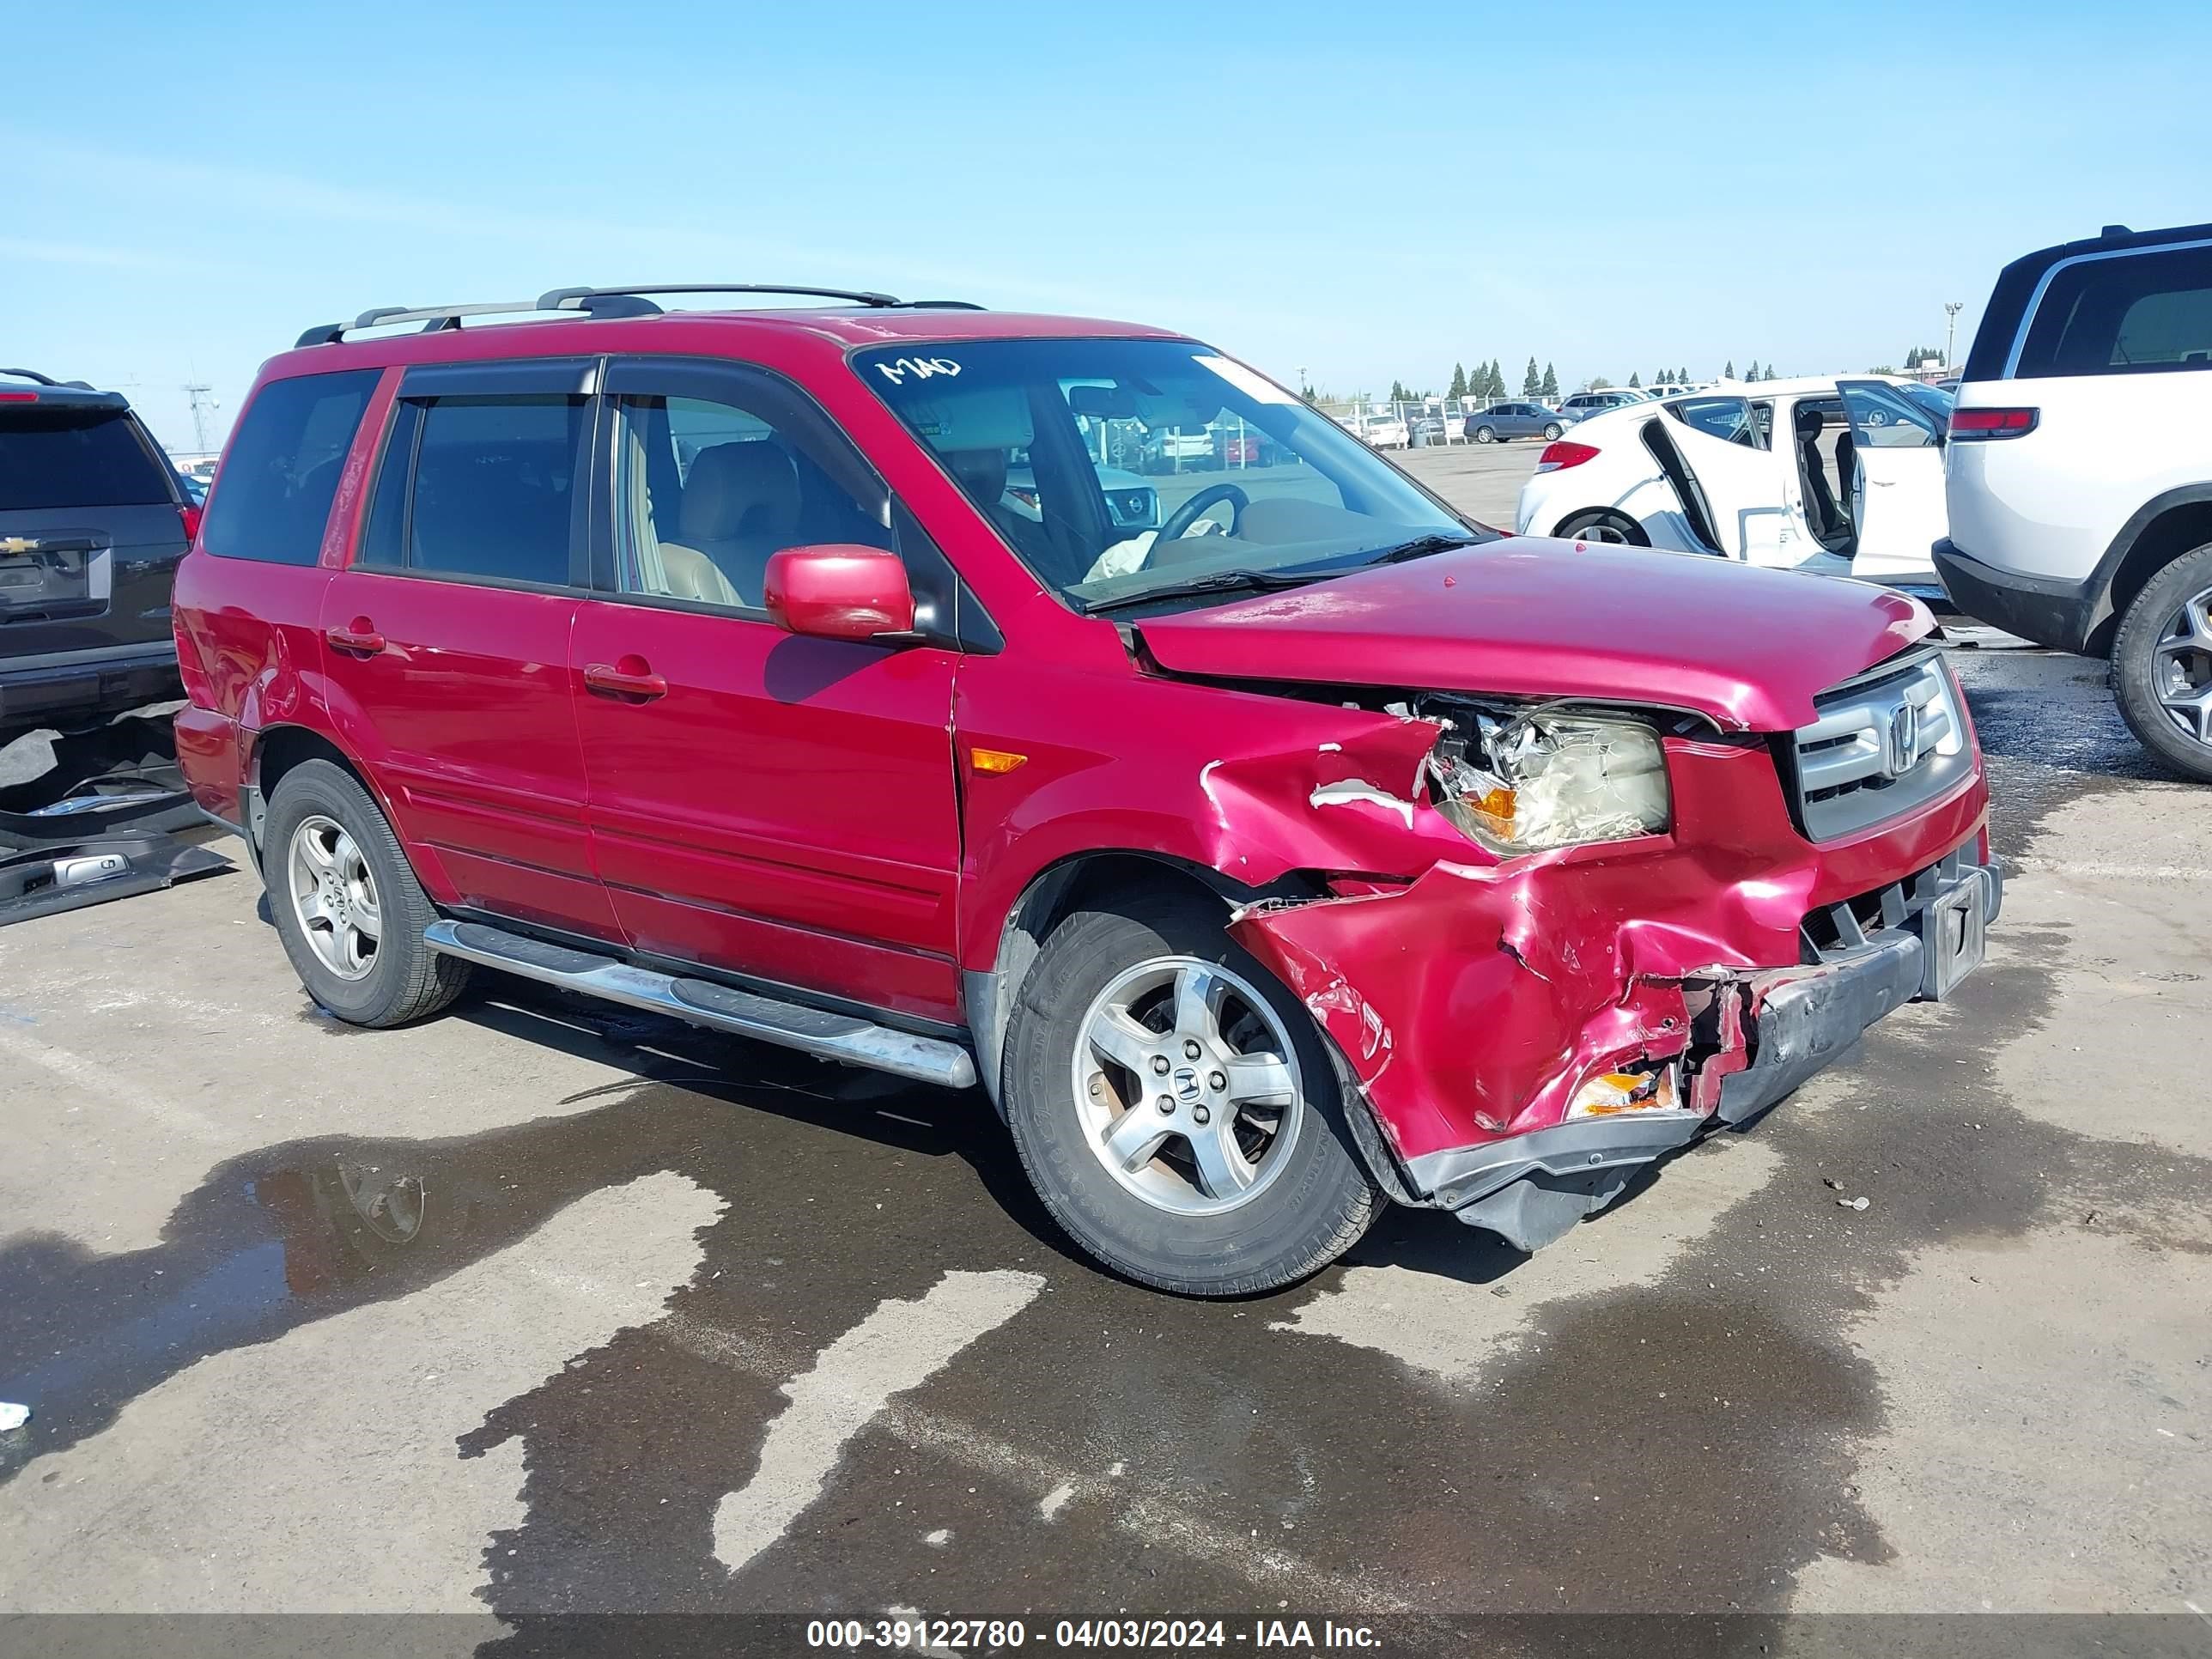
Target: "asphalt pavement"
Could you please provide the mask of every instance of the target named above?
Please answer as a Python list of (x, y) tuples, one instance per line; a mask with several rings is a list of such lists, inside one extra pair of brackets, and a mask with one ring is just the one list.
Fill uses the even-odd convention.
[[(248, 872), (0, 931), (0, 1390), (35, 1415), (0, 1441), (0, 1612), (434, 1612), (478, 1616), (435, 1627), (457, 1651), (543, 1613), (748, 1610), (811, 1615), (1225, 1616), (1234, 1647), (1267, 1618), (1352, 1620), (1407, 1648), (1469, 1650), (1452, 1614), (2136, 1613), (2163, 1622), (2099, 1627), (2106, 1651), (2189, 1650), (2212, 1595), (2212, 1132), (2198, 1081), (2212, 984), (2212, 830), (2203, 791), (2160, 779), (2116, 719), (2100, 664), (1997, 647), (1955, 652), (1992, 764), (1996, 847), (2014, 872), (1987, 964), (1949, 1004), (1911, 1006), (1751, 1129), (1705, 1141), (1534, 1259), (1436, 1214), (1394, 1212), (1344, 1262), (1297, 1289), (1238, 1304), (1182, 1303), (1109, 1279), (1072, 1251), (1040, 1211), (985, 1101), (848, 1071), (497, 977), (451, 1014), (410, 1030), (364, 1034), (332, 1022), (299, 991)], [(1693, 1624), (1679, 1651), (1820, 1651), (1831, 1622)], [(1993, 1624), (1979, 1651), (2030, 1651), (2049, 1620)], [(1509, 1625), (1492, 1647), (1555, 1650), (1561, 1626)]]

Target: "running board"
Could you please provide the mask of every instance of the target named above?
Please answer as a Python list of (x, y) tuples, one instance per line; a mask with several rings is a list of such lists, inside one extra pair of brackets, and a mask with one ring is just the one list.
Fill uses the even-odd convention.
[(437, 952), (610, 1001), (670, 1016), (721, 1031), (797, 1049), (818, 1058), (860, 1066), (950, 1088), (970, 1088), (977, 1079), (970, 1053), (956, 1043), (891, 1030), (859, 1018), (767, 998), (699, 979), (677, 977), (477, 923), (439, 920), (425, 929), (424, 942)]

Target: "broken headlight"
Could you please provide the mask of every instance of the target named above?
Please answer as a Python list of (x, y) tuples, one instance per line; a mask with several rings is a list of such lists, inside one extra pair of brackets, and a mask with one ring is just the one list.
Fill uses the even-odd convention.
[(1450, 712), (1451, 727), (1431, 759), (1440, 811), (1466, 835), (1494, 851), (1510, 854), (1656, 833), (1667, 828), (1670, 802), (1663, 753), (1656, 731), (1633, 720), (1591, 716), (1543, 707), (1509, 714), (1460, 707)]

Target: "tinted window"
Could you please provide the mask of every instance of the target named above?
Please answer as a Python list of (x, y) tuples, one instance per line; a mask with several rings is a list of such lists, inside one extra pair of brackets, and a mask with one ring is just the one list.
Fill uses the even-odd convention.
[(154, 459), (128, 410), (10, 405), (0, 411), (0, 510), (169, 503), (175, 499), (162, 465)]
[(378, 371), (365, 370), (296, 378), (268, 383), (255, 396), (226, 447), (220, 471), (221, 487), (211, 492), (202, 538), (202, 546), (216, 555), (287, 564), (313, 565), (319, 558), (324, 528), (356, 428), (377, 382)]
[(763, 380), (748, 394), (733, 391), (730, 400), (678, 397), (627, 396), (617, 402), (615, 587), (625, 593), (749, 608), (760, 606), (767, 560), (785, 547), (835, 543), (893, 549), (887, 492), (848, 447), (831, 448), (781, 386)]
[(2057, 271), (2032, 320), (2015, 373), (2020, 378), (2152, 372), (2212, 368), (2212, 246), (2089, 259)]
[(580, 397), (544, 397), (442, 399), (427, 404), (421, 415), (404, 539), (406, 566), (422, 571), (554, 586), (570, 583), (574, 489), (581, 471), (587, 402)]

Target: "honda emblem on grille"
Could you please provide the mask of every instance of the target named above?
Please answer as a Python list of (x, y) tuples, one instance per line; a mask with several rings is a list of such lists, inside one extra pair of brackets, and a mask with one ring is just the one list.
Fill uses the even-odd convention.
[(1889, 722), (1887, 751), (1884, 757), (1884, 768), (1889, 777), (1899, 777), (1912, 769), (1921, 758), (1922, 726), (1920, 706), (1907, 700), (1894, 708)]

